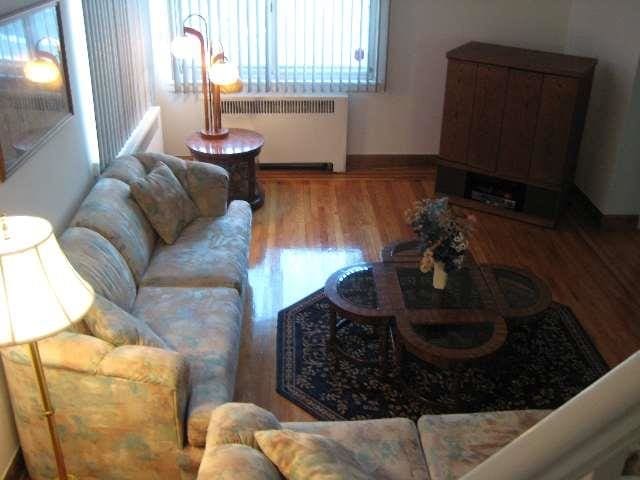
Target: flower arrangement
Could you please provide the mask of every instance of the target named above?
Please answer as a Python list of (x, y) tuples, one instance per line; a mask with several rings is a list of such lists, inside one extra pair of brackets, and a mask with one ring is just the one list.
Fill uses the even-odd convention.
[(469, 246), (467, 236), (471, 227), (471, 222), (475, 221), (474, 216), (464, 217), (456, 217), (448, 205), (447, 197), (439, 199), (425, 199), (415, 202), (412, 208), (408, 209), (405, 213), (406, 220), (418, 237), (421, 243), (421, 251), (423, 255), (420, 262), (420, 270), (425, 273), (433, 269), (435, 262), (441, 262), (445, 272), (448, 273), (461, 268), (464, 260), (464, 256)]

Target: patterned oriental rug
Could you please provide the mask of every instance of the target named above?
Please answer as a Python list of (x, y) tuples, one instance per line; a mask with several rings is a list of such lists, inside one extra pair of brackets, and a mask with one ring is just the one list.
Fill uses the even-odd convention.
[[(561, 405), (607, 372), (608, 367), (568, 306), (555, 303), (538, 315), (508, 320), (509, 333), (505, 344), (493, 355), (450, 369), (444, 369), (425, 362), (406, 352), (401, 367), (384, 376), (377, 364), (359, 363), (330, 353), (327, 347), (329, 336), (329, 302), (321, 290), (279, 312), (277, 331), (277, 392), (320, 420), (354, 420), (390, 417), (406, 417), (417, 420), (421, 415), (521, 409), (553, 409)], [(378, 344), (372, 330), (368, 327), (345, 321), (337, 333), (342, 349), (363, 360), (376, 361)], [(370, 282), (360, 281), (352, 285), (349, 292), (361, 301), (372, 295)], [(415, 270), (415, 284), (424, 281), (422, 274)], [(513, 292), (520, 295), (527, 292)]]

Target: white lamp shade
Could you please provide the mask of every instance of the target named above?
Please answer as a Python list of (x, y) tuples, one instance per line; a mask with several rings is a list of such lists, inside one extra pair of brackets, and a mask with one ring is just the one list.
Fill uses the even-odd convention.
[(198, 60), (201, 55), (201, 45), (199, 40), (195, 36), (189, 35), (183, 35), (175, 38), (171, 43), (170, 49), (173, 56), (181, 60)]
[(237, 66), (231, 63), (226, 62), (222, 63), (213, 63), (209, 68), (209, 77), (211, 82), (217, 85), (231, 85), (235, 83), (239, 80), (239, 72)]
[(60, 248), (48, 221), (36, 217), (16, 216), (2, 218), (5, 228), (0, 233), (0, 346), (14, 345), (38, 340), (54, 334), (67, 328), (84, 316), (94, 301), (94, 293), (92, 287), (79, 276)]

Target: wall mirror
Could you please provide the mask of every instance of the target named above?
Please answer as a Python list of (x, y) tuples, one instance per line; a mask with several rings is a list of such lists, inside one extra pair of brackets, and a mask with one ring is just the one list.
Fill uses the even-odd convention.
[(59, 1), (46, 1), (0, 17), (0, 181), (4, 181), (12, 174), (59, 128), (72, 116), (72, 108), (61, 23)]

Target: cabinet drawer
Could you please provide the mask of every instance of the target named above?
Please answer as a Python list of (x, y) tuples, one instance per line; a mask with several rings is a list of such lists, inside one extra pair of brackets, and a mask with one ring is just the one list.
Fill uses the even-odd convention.
[(545, 75), (542, 90), (541, 102), (529, 175), (529, 180), (551, 185), (557, 185), (562, 182), (567, 161), (567, 156), (578, 90), (578, 79), (549, 75)]
[(440, 155), (447, 160), (463, 164), (466, 163), (467, 151), (473, 106), (474, 94), (476, 79), (477, 65), (472, 63), (450, 60), (448, 64), (442, 128), (440, 147)]
[(500, 139), (505, 97), (509, 69), (502, 67), (496, 67), (484, 65), (478, 66), (471, 127), (468, 150), (467, 163), (472, 166), (490, 172), (494, 172), (496, 168)]
[(541, 74), (517, 70), (510, 70), (505, 104), (497, 172), (502, 175), (520, 179), (526, 179), (530, 169), (532, 155), (544, 76)]

